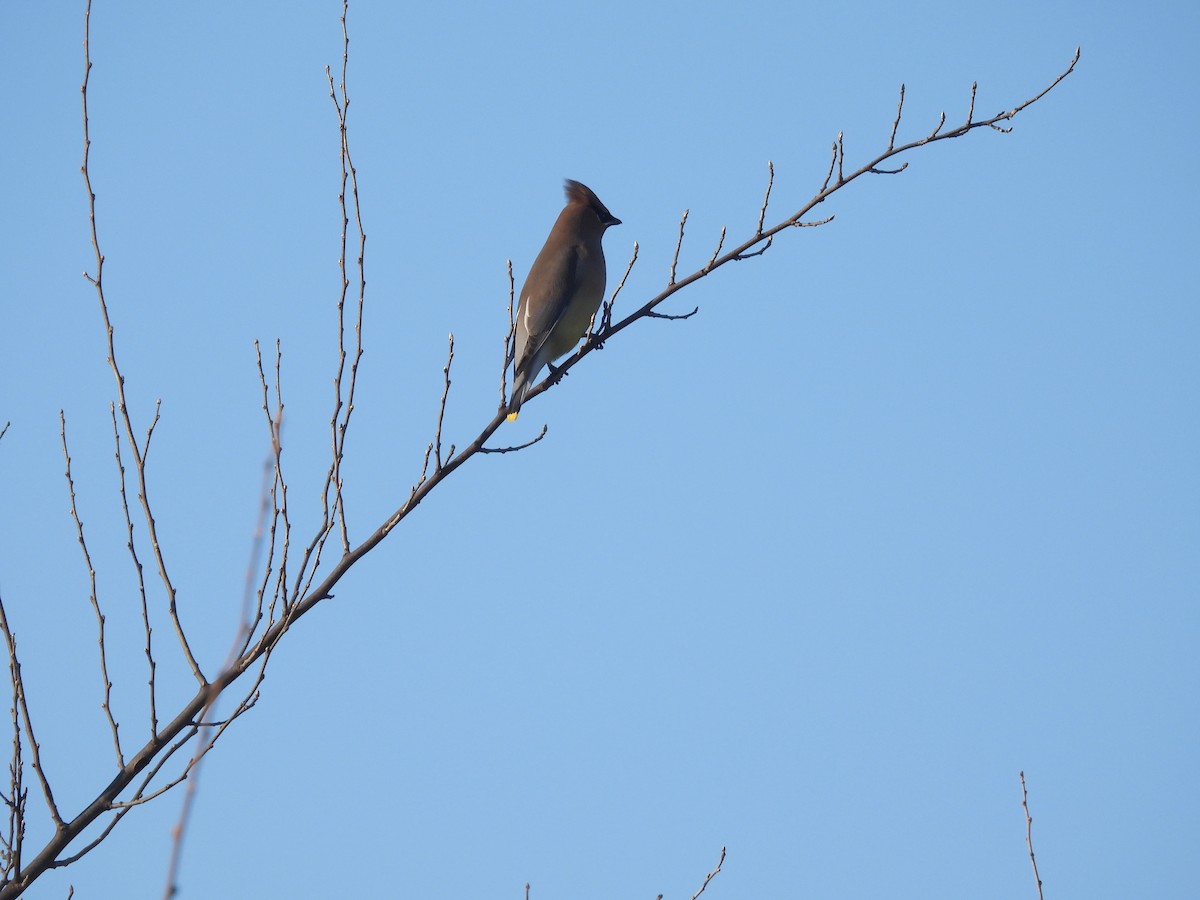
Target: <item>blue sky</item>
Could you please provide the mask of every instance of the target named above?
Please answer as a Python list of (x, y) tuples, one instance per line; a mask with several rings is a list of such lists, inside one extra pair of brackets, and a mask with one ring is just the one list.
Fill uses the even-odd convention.
[[(831, 5), (610, 3), (577, 12), (549, 3), (480, 7), (356, 3), (351, 7), (350, 124), (368, 238), (365, 352), (345, 471), (351, 534), (361, 540), (406, 498), (434, 429), (448, 332), (457, 344), (444, 439), (465, 445), (495, 415), (510, 258), (519, 284), (562, 204), (562, 178), (585, 181), (624, 223), (605, 237), (611, 285), (640, 245), (618, 313), (664, 287), (682, 210), (691, 210), (678, 271), (703, 266), (723, 225), (739, 241), (753, 230), (771, 160), (776, 172), (768, 223), (787, 217), (819, 188), (838, 131), (855, 168), (886, 145), (901, 81), (908, 86), (901, 140), (962, 119), (975, 80), (980, 115), (1010, 108), (1047, 85), (1083, 47), (1078, 70), (1002, 135), (985, 130), (912, 153), (904, 175), (861, 179), (822, 205), (833, 224), (785, 233), (764, 257), (724, 268), (671, 301), (665, 311), (701, 310), (687, 322), (645, 321), (618, 336), (498, 434), (506, 442), (549, 436), (523, 453), (473, 458), (291, 631), (267, 671), (262, 698), (206, 759), (179, 882), (185, 897), (520, 897), (528, 880), (533, 898), (692, 897), (725, 845), (729, 857), (705, 897), (1034, 897), (1017, 773), (1026, 771), (1045, 896), (1192, 898), (1198, 881), (1200, 427), (1193, 100), (1200, 13), (1183, 4)], [(337, 131), (323, 70), (342, 56), (337, 4), (176, 5), (97, 2), (92, 14), (92, 169), (110, 309), (136, 428), (144, 433), (161, 398), (149, 482), (184, 621), (206, 669), (218, 667), (236, 630), (266, 454), (252, 341), (283, 342), (284, 443), (298, 533), (315, 529), (331, 407), (339, 221)], [(57, 415), (65, 410), (78, 498), (108, 623), (113, 702), (128, 746), (146, 738), (145, 671), (139, 615), (118, 502), (108, 405), (115, 394), (95, 294), (79, 273), (93, 268), (80, 166), (81, 5), (8, 5), (0, 13), (6, 141), (0, 142), (0, 426), (0, 591), (18, 642), (44, 762), (65, 812), (79, 811), (114, 775), (84, 566), (69, 515)], [(134, 811), (90, 857), (39, 882), (31, 897), (159, 896), (181, 794)], [(161, 717), (192, 694), (156, 593)], [(46, 832), (39, 797), (31, 792), (32, 840)]]

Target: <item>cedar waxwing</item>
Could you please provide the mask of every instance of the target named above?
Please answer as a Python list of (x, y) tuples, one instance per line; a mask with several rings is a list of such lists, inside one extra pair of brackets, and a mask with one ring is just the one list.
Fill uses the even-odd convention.
[(584, 335), (592, 318), (599, 308), (605, 289), (606, 273), (601, 241), (607, 227), (621, 224), (588, 187), (574, 180), (566, 180), (565, 187), (567, 202), (533, 264), (521, 292), (516, 317), (514, 383), (507, 416), (509, 422), (516, 419), (527, 392), (543, 368), (572, 349)]

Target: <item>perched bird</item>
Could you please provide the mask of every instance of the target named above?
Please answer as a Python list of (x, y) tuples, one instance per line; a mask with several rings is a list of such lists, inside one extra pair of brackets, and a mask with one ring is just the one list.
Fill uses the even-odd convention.
[(510, 422), (516, 419), (527, 392), (543, 368), (572, 349), (584, 335), (592, 318), (599, 308), (605, 289), (606, 273), (601, 238), (608, 227), (621, 224), (588, 187), (574, 180), (566, 180), (565, 187), (567, 202), (533, 264), (521, 292), (516, 316), (514, 381), (507, 417)]

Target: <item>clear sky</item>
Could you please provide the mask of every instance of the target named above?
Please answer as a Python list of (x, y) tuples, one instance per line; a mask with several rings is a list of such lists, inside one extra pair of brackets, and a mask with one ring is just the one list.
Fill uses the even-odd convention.
[[(1046, 897), (1195, 898), (1200, 878), (1200, 627), (1200, 391), (1195, 87), (1200, 11), (1184, 3), (612, 3), (352, 4), (349, 120), (368, 236), (365, 351), (345, 473), (351, 536), (361, 540), (407, 497), (436, 421), (448, 332), (457, 342), (444, 439), (465, 445), (495, 415), (510, 258), (519, 285), (561, 206), (563, 177), (585, 181), (623, 223), (605, 236), (611, 284), (640, 244), (618, 313), (664, 286), (682, 211), (691, 210), (679, 273), (704, 265), (723, 225), (739, 241), (754, 228), (771, 160), (777, 170), (768, 223), (787, 217), (820, 187), (839, 130), (853, 167), (885, 147), (901, 82), (908, 86), (902, 140), (963, 119), (974, 80), (979, 115), (1007, 109), (1038, 92), (1083, 48), (1077, 71), (1000, 135), (987, 129), (913, 153), (904, 175), (861, 179), (822, 205), (832, 225), (783, 233), (765, 257), (729, 266), (672, 300), (665, 311), (701, 310), (687, 322), (644, 321), (613, 340), (498, 434), (504, 442), (549, 436), (518, 455), (476, 457), (442, 486), (290, 633), (269, 667), (258, 706), (228, 732), (204, 766), (181, 873), (182, 897), (520, 898), (528, 880), (532, 899), (691, 898), (725, 845), (729, 857), (705, 897), (1035, 898), (1017, 772), (1027, 776)], [(281, 342), (294, 528), (311, 535), (328, 444), (338, 270), (338, 136), (323, 67), (340, 65), (339, 5), (97, 3), (92, 15), (92, 165), (109, 303), (138, 433), (162, 401), (149, 467), (160, 536), (201, 663), (215, 670), (235, 633), (267, 452), (252, 341)], [(4, 138), (0, 143), (0, 427), (0, 592), (17, 638), (44, 763), (65, 813), (76, 814), (114, 775), (85, 569), (70, 520), (57, 415), (65, 410), (79, 505), (108, 622), (113, 702), (127, 746), (146, 739), (146, 676), (136, 592), (124, 543), (108, 405), (115, 394), (95, 295), (81, 164), (82, 3), (0, 6)], [(134, 811), (90, 857), (39, 882), (32, 897), (159, 896), (182, 794)], [(152, 579), (162, 718), (192, 693)], [(47, 835), (40, 795), (30, 791), (31, 844)]]

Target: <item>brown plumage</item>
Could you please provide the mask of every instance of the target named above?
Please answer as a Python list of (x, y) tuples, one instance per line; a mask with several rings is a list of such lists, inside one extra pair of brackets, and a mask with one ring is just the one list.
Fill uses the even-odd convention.
[(521, 292), (517, 311), (514, 383), (508, 410), (508, 420), (516, 419), (526, 394), (543, 368), (572, 349), (583, 336), (592, 317), (599, 308), (605, 289), (606, 273), (601, 238), (608, 227), (621, 224), (589, 188), (577, 181), (567, 180), (565, 186), (567, 202), (533, 264)]

